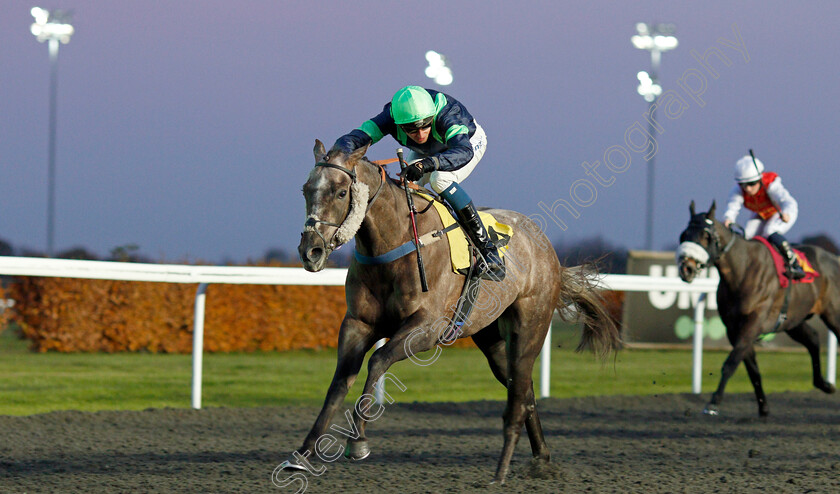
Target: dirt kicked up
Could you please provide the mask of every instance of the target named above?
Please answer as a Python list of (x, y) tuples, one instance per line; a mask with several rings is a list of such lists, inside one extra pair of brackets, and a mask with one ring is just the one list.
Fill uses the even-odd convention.
[[(640, 397), (609, 397), (539, 401), (538, 407), (553, 461), (547, 466), (532, 465), (526, 435), (519, 443), (506, 485), (490, 486), (501, 444), (501, 402), (395, 404), (367, 428), (372, 454), (364, 462), (352, 463), (343, 458), (327, 463), (312, 462), (322, 473), (306, 475), (305, 493), (435, 492), (668, 492), (781, 493), (840, 492), (840, 398), (816, 392), (770, 394), (771, 417), (759, 420), (753, 395), (728, 395), (717, 418), (700, 413), (708, 396), (687, 394)], [(0, 416), (0, 493), (232, 492), (263, 493), (297, 492), (305, 486), (301, 480), (282, 488), (272, 483), (272, 472), (302, 440), (317, 414), (317, 408), (271, 408), (237, 409), (213, 408), (197, 411), (185, 409), (153, 409), (135, 412), (58, 412), (24, 417)], [(279, 474), (275, 480), (284, 480), (289, 475)]]

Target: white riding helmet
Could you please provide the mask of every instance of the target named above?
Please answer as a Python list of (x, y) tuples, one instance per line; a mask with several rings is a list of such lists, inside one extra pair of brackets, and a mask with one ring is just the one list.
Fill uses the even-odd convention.
[(762, 162), (756, 158), (754, 162), (752, 156), (748, 155), (743, 157), (736, 162), (734, 178), (737, 183), (748, 183), (760, 180), (761, 176), (765, 168)]

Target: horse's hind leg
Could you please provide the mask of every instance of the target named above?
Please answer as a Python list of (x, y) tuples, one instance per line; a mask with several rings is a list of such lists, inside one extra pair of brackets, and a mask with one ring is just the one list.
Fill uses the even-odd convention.
[(765, 393), (764, 393), (754, 348), (751, 347), (744, 357), (744, 363), (748, 373), (751, 382), (753, 386), (759, 409), (759, 416), (764, 417), (768, 415), (769, 411)]
[(499, 319), (500, 333), (505, 337), (507, 352), (507, 403), (503, 416), (504, 425), (503, 430), (504, 444), (493, 482), (503, 483), (509, 469), (514, 450), (520, 436), (522, 427), (529, 415), (536, 416), (532, 378), (533, 365), (542, 345), (551, 316), (551, 311), (547, 312), (547, 318), (544, 311), (534, 311), (532, 307), (523, 306), (521, 302), (510, 306)]
[(794, 328), (787, 330), (787, 334), (794, 340), (805, 346), (811, 358), (813, 378), (813, 383), (816, 388), (826, 393), (834, 393), (836, 390), (835, 386), (825, 380), (822, 374), (821, 368), (820, 353), (819, 336), (816, 330), (805, 322)]
[[(503, 386), (508, 387), (507, 370), (507, 359), (505, 351), (505, 342), (499, 333), (498, 326), (495, 322), (472, 336), (473, 340), (486, 357), (492, 372), (496, 378)], [(528, 400), (529, 408), (533, 407), (533, 411), (526, 416), (525, 424), (534, 458), (548, 462), (550, 458), (550, 452), (545, 441), (539, 417), (536, 408), (535, 398), (532, 386)]]

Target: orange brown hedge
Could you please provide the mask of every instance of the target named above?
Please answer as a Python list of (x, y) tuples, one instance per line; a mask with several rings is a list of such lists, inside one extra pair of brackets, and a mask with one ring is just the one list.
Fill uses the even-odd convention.
[[(6, 289), (4, 297), (15, 299), (15, 305), (0, 316), (17, 323), (35, 351), (82, 352), (118, 352), (191, 353), (196, 284), (165, 283), (59, 278), (20, 277)], [(204, 348), (207, 352), (272, 351), (336, 348), (339, 328), (346, 309), (343, 286), (246, 285), (212, 284), (207, 286), (205, 315)], [(619, 319), (623, 292), (604, 292), (611, 312)], [(473, 346), (467, 338), (456, 342), (455, 346)]]
[[(11, 316), (37, 351), (82, 352), (99, 352), (140, 351), (174, 353), (191, 353), (196, 284), (185, 284), (53, 278), (21, 277), (9, 289), (9, 296), (16, 301)], [(338, 330), (346, 308), (343, 287), (325, 286), (291, 286), (210, 284), (206, 289), (204, 349), (211, 352), (249, 351), (262, 350), (316, 349), (336, 346)]]

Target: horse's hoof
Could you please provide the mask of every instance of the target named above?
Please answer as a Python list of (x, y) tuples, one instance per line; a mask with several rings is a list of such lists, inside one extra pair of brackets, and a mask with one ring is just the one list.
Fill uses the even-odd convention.
[(816, 384), (815, 387), (816, 387), (822, 391), (827, 394), (832, 394), (836, 392), (836, 387), (830, 383), (826, 382), (824, 382), (820, 384)]
[(710, 404), (704, 408), (703, 413), (703, 414), (712, 416), (716, 416), (719, 415), (719, 411), (717, 407), (717, 406)]
[(360, 461), (365, 459), (369, 456), (371, 452), (368, 445), (368, 441), (348, 441), (345, 453), (346, 458), (353, 461)]
[(279, 465), (279, 470), (306, 470), (306, 468), (302, 465), (293, 457), (291, 459), (283, 462)]

